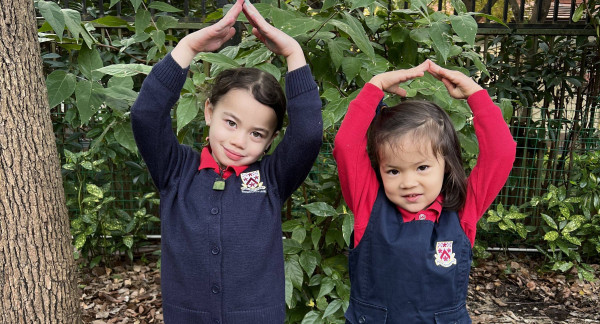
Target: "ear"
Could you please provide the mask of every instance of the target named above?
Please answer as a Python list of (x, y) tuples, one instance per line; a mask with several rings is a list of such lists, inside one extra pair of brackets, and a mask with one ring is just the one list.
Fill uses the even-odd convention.
[(275, 131), (272, 136), (270, 140), (266, 146), (266, 148), (264, 152), (266, 154), (271, 148), (271, 146), (275, 138), (278, 136), (279, 132), (280, 131)]
[(206, 99), (205, 103), (204, 116), (207, 127), (208, 125), (209, 127), (212, 119), (212, 115), (214, 107), (213, 106), (209, 99)]

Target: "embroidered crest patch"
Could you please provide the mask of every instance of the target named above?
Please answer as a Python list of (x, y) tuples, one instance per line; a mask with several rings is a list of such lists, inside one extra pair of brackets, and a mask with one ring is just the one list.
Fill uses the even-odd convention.
[(455, 253), (452, 252), (453, 241), (442, 241), (440, 242), (436, 242), (436, 246), (435, 263), (436, 265), (444, 267), (449, 267), (452, 265), (458, 263), (455, 257)]
[(245, 193), (262, 193), (266, 192), (266, 188), (260, 180), (260, 174), (259, 170), (255, 170), (250, 172), (242, 173), (240, 175), (242, 182), (241, 192)]

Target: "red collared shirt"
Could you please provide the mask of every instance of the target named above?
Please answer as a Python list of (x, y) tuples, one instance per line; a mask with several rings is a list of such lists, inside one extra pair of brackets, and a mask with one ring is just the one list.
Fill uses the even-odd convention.
[(401, 214), (404, 222), (408, 222), (422, 220), (427, 220), (437, 222), (441, 213), (442, 209), (443, 195), (440, 194), (434, 201), (434, 202), (425, 209), (414, 213), (408, 211), (398, 206), (396, 206), (398, 210)]
[[(218, 174), (220, 174), (220, 168), (218, 164), (213, 157), (209, 146), (207, 146), (202, 149), (201, 153), (200, 164), (198, 170), (204, 169), (209, 168), (207, 169), (212, 169)], [(222, 177), (226, 179), (235, 172), (236, 176), (238, 176), (249, 166), (245, 165), (240, 166), (228, 166), (224, 171)]]

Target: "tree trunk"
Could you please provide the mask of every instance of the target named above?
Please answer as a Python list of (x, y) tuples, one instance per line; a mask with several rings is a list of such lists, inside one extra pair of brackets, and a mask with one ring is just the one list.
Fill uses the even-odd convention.
[(530, 21), (532, 23), (542, 23), (545, 21), (549, 11), (551, 5), (553, 1), (551, 0), (536, 0), (535, 3)]
[(80, 317), (75, 264), (73, 258), (69, 223), (60, 171), (60, 167), (49, 109), (36, 26), (34, 5), (32, 0), (0, 0), (0, 215), (0, 323), (80, 323)]

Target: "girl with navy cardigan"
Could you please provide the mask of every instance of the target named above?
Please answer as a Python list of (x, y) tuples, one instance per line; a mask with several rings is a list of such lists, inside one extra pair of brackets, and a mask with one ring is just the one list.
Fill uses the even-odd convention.
[[(355, 216), (353, 245), (349, 257), (351, 288), (350, 304), (345, 315), (348, 323), (471, 323), (465, 304), (477, 222), (503, 186), (512, 167), (516, 145), (498, 107), (494, 105), (487, 92), (470, 78), (460, 72), (444, 69), (429, 60), (412, 69), (387, 72), (373, 77), (352, 103), (335, 139), (334, 156), (337, 162), (341, 186), (345, 200)], [(386, 90), (404, 97), (406, 93), (398, 84), (421, 76), (427, 71), (444, 83), (451, 96), (457, 99), (466, 99), (474, 115), (473, 121), (479, 145), (478, 162), (467, 179), (463, 169), (460, 146), (457, 135), (447, 114), (435, 104), (425, 101), (405, 101), (393, 107), (384, 107), (376, 116), (376, 111)]]
[[(282, 324), (285, 318), (284, 288), (285, 284), (280, 210), (284, 202), (306, 177), (319, 151), (322, 139), (321, 103), (316, 84), (306, 63), (302, 49), (294, 39), (267, 23), (252, 4), (240, 0), (236, 2), (224, 18), (217, 23), (184, 37), (169, 55), (154, 66), (144, 83), (131, 112), (133, 131), (140, 152), (160, 193), (162, 248), (161, 285), (165, 323), (193, 323), (271, 323)], [(280, 85), (274, 77), (257, 69), (241, 68), (222, 72), (217, 78), (204, 110), (206, 123), (209, 127), (209, 145), (199, 153), (179, 143), (172, 129), (170, 110), (179, 98), (190, 64), (197, 53), (216, 50), (236, 33), (233, 25), (242, 10), (253, 27), (252, 33), (275, 53), (286, 58), (288, 69), (285, 83), (289, 123), (283, 139), (271, 155), (265, 155), (281, 127), (286, 107), (286, 100)]]

